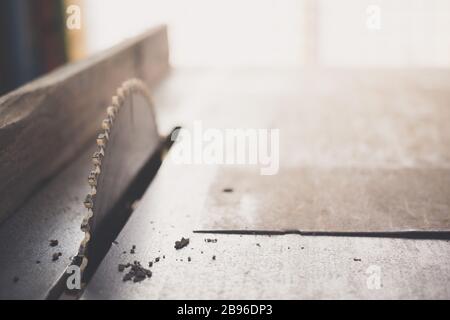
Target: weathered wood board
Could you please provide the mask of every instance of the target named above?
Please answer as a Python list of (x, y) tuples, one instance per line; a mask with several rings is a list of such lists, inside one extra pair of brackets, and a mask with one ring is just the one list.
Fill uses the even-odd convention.
[(0, 98), (0, 221), (3, 220), (22, 204), (33, 191), (41, 187), (43, 182), (60, 170), (62, 166), (75, 157), (98, 132), (101, 120), (113, 94), (123, 81), (135, 77), (142, 79), (150, 86), (155, 85), (167, 72), (169, 68), (168, 41), (165, 27), (157, 27), (138, 37), (88, 59), (61, 68), (5, 96)]

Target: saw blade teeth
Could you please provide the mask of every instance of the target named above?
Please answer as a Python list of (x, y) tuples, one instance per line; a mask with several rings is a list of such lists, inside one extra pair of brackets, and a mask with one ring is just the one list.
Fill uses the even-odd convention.
[(89, 222), (90, 219), (83, 219), (83, 221), (81, 225), (81, 229), (83, 232), (87, 232), (90, 231), (90, 227)]
[[(86, 244), (88, 243), (91, 237), (89, 232), (87, 232), (86, 231), (85, 236), (83, 240), (83, 243)], [(83, 246), (83, 248), (86, 248), (86, 246)]]
[(113, 119), (114, 119), (118, 111), (118, 108), (114, 106), (111, 106), (107, 108), (107, 112), (108, 116), (112, 118)]
[(80, 270), (84, 270), (86, 267), (88, 263), (88, 259), (84, 256), (81, 263), (80, 268)]
[(112, 101), (112, 106), (118, 109), (120, 109), (121, 103), (120, 98), (117, 96), (113, 96)]
[(108, 132), (110, 131), (111, 127), (111, 120), (109, 119), (105, 119), (104, 121), (103, 119), (102, 125), (102, 129)]
[(108, 112), (107, 119), (110, 123), (111, 128), (112, 127), (114, 123), (116, 115), (112, 115), (109, 113)]
[(93, 216), (93, 211), (90, 209), (88, 209), (88, 213), (83, 220), (81, 227), (81, 230), (84, 232), (88, 232), (90, 229), (89, 221)]
[(89, 209), (86, 211), (88, 212), (86, 216), (87, 221), (88, 220), (93, 217), (93, 210)]
[(95, 155), (92, 159), (92, 164), (93, 162), (94, 166), (101, 166), (102, 161), (102, 157), (95, 157)]
[[(81, 244), (78, 252), (78, 256), (79, 258), (84, 259), (84, 256), (85, 258), (87, 248), (86, 248), (85, 244), (87, 244), (87, 241), (86, 243), (84, 239)], [(82, 229), (83, 232), (87, 233), (89, 232)]]
[(122, 86), (123, 92), (125, 96), (129, 95), (131, 92), (131, 88), (128, 82), (125, 82)]
[(100, 134), (99, 135), (97, 138), (97, 145), (100, 147), (105, 147), (108, 139), (108, 136), (104, 133)]
[(109, 142), (109, 136), (114, 128), (114, 122), (125, 102), (134, 93), (138, 93), (148, 100), (149, 104), (153, 105), (150, 93), (144, 82), (138, 79), (134, 78), (126, 81), (117, 89), (115, 94), (111, 100), (111, 105), (106, 108), (106, 118), (102, 121), (101, 126), (102, 132), (98, 135), (96, 140), (97, 144), (97, 149), (92, 158), (93, 167), (88, 177), (88, 183), (90, 187), (90, 191), (83, 203), (87, 211), (84, 217), (81, 225), (81, 229), (84, 233), (84, 238), (81, 243), (77, 257), (79, 261), (81, 274), (83, 275), (89, 262), (88, 257), (90, 249), (89, 244), (91, 237), (91, 228), (93, 224), (94, 209), (96, 200), (97, 188), (102, 170), (102, 163), (104, 163), (105, 151)]
[(92, 209), (94, 205), (93, 199), (93, 195), (92, 194), (88, 194), (85, 199), (84, 202), (84, 206), (88, 209)]
[(101, 167), (99, 166), (95, 166), (93, 171), (97, 174), (95, 175), (99, 175), (101, 172)]
[(90, 230), (89, 225), (89, 221), (87, 220), (83, 220), (82, 224), (81, 225), (81, 230), (84, 232), (86, 232)]
[(126, 97), (126, 93), (123, 87), (122, 87), (117, 90), (117, 96), (119, 100), (119, 104), (122, 105), (123, 105), (124, 102)]
[(95, 171), (91, 171), (89, 175), (88, 180), (90, 186), (93, 187), (97, 186), (97, 176), (98, 176), (96, 172)]
[(127, 81), (125, 84), (125, 86), (129, 89), (127, 89), (129, 94), (131, 94), (133, 91), (133, 85), (132, 81)]
[[(95, 167), (99, 167), (101, 164), (104, 156), (104, 152), (102, 152), (98, 151), (94, 153), (92, 157), (92, 161)], [(103, 150), (102, 148), (101, 150)]]
[(130, 79), (128, 82), (128, 83), (130, 87), (131, 92), (134, 92), (136, 88), (136, 84), (135, 79)]

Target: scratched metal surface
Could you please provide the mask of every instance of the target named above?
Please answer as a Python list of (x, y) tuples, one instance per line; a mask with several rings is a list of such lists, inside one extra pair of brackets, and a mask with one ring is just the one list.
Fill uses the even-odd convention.
[[(385, 71), (326, 70), (317, 72), (276, 70), (262, 71), (248, 70), (227, 72), (186, 70), (175, 72), (156, 92), (155, 100), (160, 129), (167, 132), (175, 125), (192, 126), (193, 120), (202, 120), (205, 127), (234, 128), (240, 127), (263, 128), (281, 128), (281, 173), (265, 198), (263, 189), (267, 186), (255, 172), (255, 168), (187, 165), (176, 165), (168, 158), (132, 216), (84, 292), (84, 299), (112, 298), (117, 299), (176, 298), (229, 299), (250, 298), (449, 298), (450, 279), (447, 264), (450, 257), (450, 243), (446, 240), (427, 240), (343, 237), (307, 237), (293, 234), (273, 236), (192, 234), (194, 230), (206, 229), (212, 226), (216, 229), (235, 229), (236, 221), (240, 230), (256, 229), (268, 221), (278, 229), (300, 229), (292, 209), (302, 210), (298, 197), (314, 212), (330, 217), (329, 207), (348, 216), (348, 209), (363, 214), (367, 204), (371, 214), (403, 214), (416, 209), (413, 221), (421, 228), (448, 228), (448, 207), (449, 129), (444, 120), (449, 118), (450, 74), (449, 70)], [(137, 260), (144, 263), (165, 255), (153, 268), (153, 278), (138, 284), (121, 282), (123, 275), (117, 269), (117, 264)], [(316, 221), (314, 227), (347, 228), (339, 219)], [(172, 245), (183, 236), (192, 238), (189, 247), (176, 252)], [(394, 224), (404, 220), (391, 217), (382, 227), (388, 230), (399, 229)], [(373, 271), (380, 275), (381, 287), (373, 289)], [(316, 204), (306, 201), (320, 190)], [(428, 209), (437, 211), (437, 221), (430, 218)], [(334, 191), (339, 192), (341, 202), (333, 202)], [(132, 244), (137, 246), (136, 255), (128, 254)], [(218, 238), (218, 243), (206, 243), (204, 238)], [(271, 215), (274, 210), (280, 214), (279, 222)], [(234, 188), (234, 193), (223, 193), (223, 188)], [(395, 199), (396, 192), (408, 200)], [(285, 183), (291, 185), (295, 190), (287, 190)], [(341, 185), (350, 186), (348, 194)], [(358, 226), (368, 226), (364, 219)], [(427, 190), (419, 195), (420, 186)], [(332, 176), (342, 177), (337, 182)]]
[[(202, 211), (202, 218), (197, 230), (243, 230), (290, 231), (294, 230), (307, 233), (398, 233), (424, 231), (444, 233), (450, 231), (450, 170), (442, 169), (406, 169), (314, 168), (284, 168), (275, 176), (261, 176), (257, 170), (243, 169), (220, 169), (210, 189), (209, 196)], [(226, 188), (233, 188), (234, 193), (222, 193)]]
[[(168, 83), (157, 96), (161, 125), (182, 122), (186, 128), (193, 127), (194, 121), (201, 121), (203, 128), (280, 129), (280, 171), (277, 175), (261, 177), (259, 167), (246, 167), (225, 166), (219, 167), (205, 208), (202, 212), (203, 218), (197, 229), (202, 230), (296, 230), (310, 232), (369, 232), (450, 231), (450, 127), (447, 123), (450, 118), (450, 74), (449, 70), (385, 71), (348, 70), (290, 71), (240, 71), (232, 72), (204, 72), (200, 75), (186, 71)], [(236, 192), (224, 198), (220, 192), (221, 188), (234, 188)]]
[[(200, 234), (193, 232), (203, 217), (199, 214), (207, 201), (215, 171), (215, 167), (181, 166), (165, 162), (139, 205), (118, 237), (84, 292), (83, 299), (323, 299), (331, 298), (366, 299), (408, 299), (425, 298), (450, 299), (450, 268), (447, 263), (450, 257), (450, 242), (443, 240), (419, 240), (386, 238), (326, 237), (303, 236), (294, 234), (278, 235)], [(118, 264), (132, 263), (137, 260), (144, 266), (153, 261), (153, 277), (140, 283), (122, 282), (124, 274), (118, 271)], [(178, 251), (174, 248), (175, 242), (183, 237), (190, 238), (190, 245)], [(137, 253), (131, 255), (130, 250), (135, 244)], [(217, 239), (216, 243), (205, 242), (205, 239)], [(160, 262), (154, 262), (159, 256)]]

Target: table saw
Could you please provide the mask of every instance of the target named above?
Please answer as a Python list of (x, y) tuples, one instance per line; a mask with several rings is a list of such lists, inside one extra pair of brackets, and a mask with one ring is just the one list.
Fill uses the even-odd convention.
[[(166, 27), (158, 27), (88, 59), (61, 68), (0, 98), (0, 299), (428, 299), (450, 299), (450, 120), (450, 69), (240, 69), (170, 68)], [(176, 146), (184, 143), (173, 134), (180, 128), (190, 129), (197, 120), (206, 128), (279, 129), (279, 173), (264, 177), (256, 166), (246, 165), (176, 163), (173, 159)], [(81, 288), (68, 291), (67, 281), (73, 266), (80, 268)]]

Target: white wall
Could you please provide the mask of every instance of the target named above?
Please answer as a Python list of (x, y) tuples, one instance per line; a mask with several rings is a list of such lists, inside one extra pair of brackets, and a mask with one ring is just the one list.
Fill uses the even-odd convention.
[[(450, 66), (450, 0), (85, 0), (84, 14), (89, 53), (101, 50), (159, 23), (167, 23), (169, 27), (172, 63), (177, 66), (301, 66), (310, 63), (325, 66), (389, 66), (393, 67)], [(379, 5), (381, 12), (381, 29), (377, 31), (369, 30), (366, 25), (368, 5)]]
[(288, 66), (297, 65), (302, 59), (302, 1), (294, 0), (84, 0), (89, 52), (93, 52), (108, 47), (153, 25), (166, 22), (169, 26), (172, 62), (177, 65), (248, 66), (275, 65)]
[[(450, 66), (450, 0), (320, 0), (319, 11), (320, 29), (319, 45), (320, 49), (319, 59), (323, 65), (340, 66), (393, 66), (397, 67), (412, 66)], [(367, 15), (366, 10), (369, 5), (377, 5), (381, 10), (381, 19), (380, 30), (376, 31), (366, 28)]]

